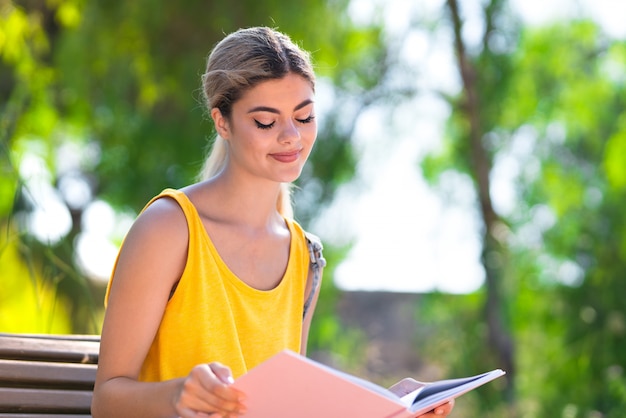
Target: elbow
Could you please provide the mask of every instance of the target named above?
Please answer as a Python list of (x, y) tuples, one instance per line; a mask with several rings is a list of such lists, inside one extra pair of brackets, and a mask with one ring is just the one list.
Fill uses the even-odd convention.
[(91, 414), (92, 418), (103, 418), (107, 416), (105, 409), (106, 402), (103, 400), (103, 396), (102, 389), (100, 385), (96, 384), (93, 393), (91, 403)]

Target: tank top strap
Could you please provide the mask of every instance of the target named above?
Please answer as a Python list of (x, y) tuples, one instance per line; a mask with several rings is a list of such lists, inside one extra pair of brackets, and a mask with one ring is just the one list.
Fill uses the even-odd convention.
[(170, 188), (166, 188), (159, 194), (153, 197), (145, 206), (142, 210), (142, 212), (146, 210), (149, 206), (157, 200), (162, 198), (167, 197), (171, 198), (177, 202), (183, 211), (188, 221), (195, 218), (199, 218), (197, 211), (187, 196), (182, 191)]

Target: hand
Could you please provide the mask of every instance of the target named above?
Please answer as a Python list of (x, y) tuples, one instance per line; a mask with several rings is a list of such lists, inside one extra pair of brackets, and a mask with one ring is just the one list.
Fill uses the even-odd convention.
[(437, 407), (433, 410), (416, 418), (426, 418), (447, 417), (451, 412), (454, 406), (454, 400), (447, 403)]
[(216, 417), (233, 418), (245, 413), (244, 397), (242, 393), (231, 387), (233, 380), (230, 369), (218, 363), (214, 363), (199, 365), (193, 368), (189, 375), (182, 382), (181, 387), (175, 402), (175, 409), (180, 418)]

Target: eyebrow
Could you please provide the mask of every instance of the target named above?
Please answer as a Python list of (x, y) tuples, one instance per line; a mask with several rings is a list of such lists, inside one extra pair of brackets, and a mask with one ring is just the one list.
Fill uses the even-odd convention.
[[(258, 106), (249, 110), (247, 113), (261, 112), (268, 112), (278, 114), (280, 114), (280, 111), (278, 109), (266, 106)], [(295, 107), (293, 111), (296, 111), (314, 102), (310, 99), (306, 99)]]

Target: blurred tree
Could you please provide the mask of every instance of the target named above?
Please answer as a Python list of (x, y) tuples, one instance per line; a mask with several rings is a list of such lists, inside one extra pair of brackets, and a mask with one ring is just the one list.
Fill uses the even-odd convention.
[[(558, 415), (619, 417), (626, 406), (624, 369), (626, 346), (626, 307), (620, 299), (626, 290), (626, 242), (624, 238), (626, 214), (622, 206), (626, 195), (626, 188), (622, 180), (626, 165), (624, 113), (626, 108), (626, 80), (623, 75), (626, 69), (626, 44), (609, 38), (595, 25), (587, 21), (575, 21), (524, 34), (516, 61), (515, 89), (504, 106), (502, 126), (518, 126), (511, 133), (522, 132), (532, 126), (527, 140), (533, 144), (534, 153), (522, 171), (521, 199), (519, 209), (515, 211), (517, 241), (516, 250), (524, 260), (535, 259), (535, 268), (520, 278), (519, 289), (526, 293), (526, 304), (517, 304), (521, 317), (534, 311), (543, 322), (523, 324), (524, 333), (519, 344), (532, 343), (533, 355), (529, 353), (520, 361), (527, 373), (525, 389), (540, 402), (539, 414), (545, 416)], [(532, 245), (527, 235), (538, 230), (545, 230), (541, 245)], [(532, 386), (532, 381), (550, 381), (546, 391)], [(541, 368), (533, 367), (538, 357), (543, 359)], [(537, 303), (539, 290), (547, 300)], [(545, 334), (546, 341), (537, 340), (537, 333)]]
[[(485, 273), (483, 312), (482, 316), (469, 315), (464, 318), (473, 318), (473, 325), (464, 321), (472, 336), (479, 335), (486, 337), (466, 346), (472, 348), (475, 363), (499, 367), (507, 370), (505, 396), (509, 401), (513, 400), (516, 375), (515, 348), (510, 318), (507, 312), (507, 296), (504, 284), (506, 271), (507, 247), (502, 231), (506, 227), (504, 219), (495, 211), (491, 193), (491, 185), (495, 151), (488, 146), (488, 133), (498, 128), (498, 114), (502, 102), (507, 96), (512, 73), (512, 53), (516, 49), (510, 43), (517, 38), (518, 25), (513, 22), (505, 29), (497, 25), (505, 19), (504, 0), (492, 0), (485, 3), (483, 10), (484, 29), (479, 44), (473, 48), (469, 47), (463, 35), (463, 17), (457, 0), (447, 0), (446, 4), (458, 70), (461, 81), (461, 93), (456, 97), (449, 98), (452, 114), (449, 122), (446, 152), (444, 158), (430, 157), (423, 165), (428, 176), (434, 177), (444, 170), (454, 169), (470, 176), (473, 181), (482, 227), (482, 253), (481, 260)], [(495, 37), (500, 37), (501, 44), (496, 49)], [(478, 348), (489, 347), (487, 351)]]
[[(469, 47), (463, 36), (463, 16), (455, 0), (447, 1), (462, 87), (461, 95), (451, 98), (452, 111), (444, 154), (427, 158), (422, 165), (431, 179), (450, 168), (472, 176), (484, 227), (483, 256), (486, 278), (483, 301), (474, 294), (452, 304), (448, 295), (432, 295), (420, 309), (423, 319), (432, 319), (432, 333), (439, 342), (433, 346), (439, 355), (446, 352), (453, 367), (464, 370), (469, 366), (496, 364), (509, 372), (508, 400), (515, 400), (515, 408), (508, 411), (514, 416), (565, 416), (569, 417), (620, 416), (626, 404), (624, 371), (626, 323), (625, 308), (620, 296), (625, 293), (624, 269), (626, 262), (624, 230), (626, 212), (621, 206), (625, 196), (624, 167), (626, 163), (624, 120), (626, 55), (624, 43), (605, 36), (597, 26), (586, 20), (573, 21), (538, 30), (519, 27), (500, 0), (486, 2), (483, 9), (484, 32), (481, 45)], [(494, 177), (503, 172), (514, 173), (515, 201), (510, 210), (495, 211), (492, 199)], [(494, 408), (488, 389), (474, 395), (483, 397), (477, 409), (502, 417), (507, 409)], [(500, 354), (492, 360), (486, 346)], [(445, 301), (453, 310), (441, 312)]]
[(57, 297), (57, 293), (53, 283), (41, 280), (40, 275), (28, 270), (28, 266), (20, 259), (24, 252), (19, 253), (16, 242), (7, 243), (4, 234), (0, 240), (2, 247), (0, 255), (0, 262), (2, 266), (0, 270), (0, 329), (4, 332), (22, 332), (26, 330), (59, 333), (69, 333), (71, 329), (69, 313), (64, 306), (64, 300)]
[[(21, 260), (34, 266), (33, 273), (53, 284), (60, 296), (69, 304), (74, 332), (97, 332), (103, 286), (84, 279), (88, 274), (77, 256), (77, 247), (85, 236), (85, 213), (102, 200), (131, 219), (151, 197), (166, 187), (180, 187), (193, 181), (213, 134), (201, 98), (200, 79), (208, 52), (223, 35), (242, 27), (265, 24), (284, 31), (313, 54), (321, 87), (332, 91), (334, 100), (321, 116), (319, 140), (295, 197), (297, 218), (306, 226), (320, 206), (330, 201), (336, 186), (350, 178), (355, 168), (350, 133), (363, 101), (386, 69), (379, 26), (356, 27), (347, 14), (348, 1), (304, 1), (291, 4), (276, 0), (242, 1), (236, 3), (184, 1), (175, 2), (137, 1), (30, 0), (0, 1), (0, 94), (8, 99), (0, 102), (2, 174), (0, 218), (10, 244), (17, 239), (26, 253)], [(40, 232), (34, 226), (39, 215), (55, 208), (59, 210)], [(333, 110), (349, 102), (356, 111), (339, 114)], [(2, 258), (2, 263), (16, 263), (16, 258)], [(116, 245), (124, 234), (117, 232)]]
[[(620, 417), (626, 404), (625, 360), (626, 312), (621, 297), (625, 292), (626, 236), (625, 232), (626, 156), (626, 43), (608, 38), (590, 22), (577, 21), (538, 30), (521, 27), (502, 0), (483, 1), (484, 30), (479, 44), (471, 44), (464, 36), (463, 2), (446, 1), (447, 20), (435, 24), (448, 26), (453, 37), (463, 91), (448, 99), (452, 109), (443, 154), (430, 156), (421, 166), (430, 179), (450, 169), (471, 177), (483, 223), (483, 261), (487, 278), (485, 288), (470, 296), (428, 295), (420, 300), (421, 345), (431, 353), (430, 359), (460, 375), (495, 366), (509, 371), (508, 400), (515, 399), (515, 409), (500, 404), (499, 382), (467, 396), (454, 413), (461, 416), (510, 416)], [(350, 140), (354, 122), (363, 108), (387, 97), (390, 104), (414, 92), (388, 84), (395, 57), (382, 40), (380, 25), (355, 27), (347, 14), (348, 0), (288, 3), (271, 0), (228, 3), (71, 0), (0, 0), (0, 281), (0, 328), (34, 308), (44, 310), (46, 318), (24, 318), (23, 331), (52, 331), (97, 332), (101, 288), (86, 280), (76, 258), (76, 246), (84, 232), (83, 217), (94, 202), (105, 201), (132, 217), (150, 197), (165, 187), (179, 187), (193, 180), (212, 132), (200, 100), (199, 79), (207, 52), (223, 34), (244, 26), (267, 24), (285, 31), (313, 52), (320, 77), (319, 88), (331, 88), (333, 101), (323, 112), (319, 141), (296, 196), (296, 210), (305, 225), (332, 198), (335, 188), (354, 173), (354, 157)], [(337, 342), (341, 334), (330, 307), (321, 303), (310, 341), (314, 347)], [(514, 173), (515, 203), (507, 212), (493, 207), (493, 183), (503, 167)], [(44, 236), (33, 233), (41, 210), (60, 210)], [(333, 302), (332, 270), (328, 268), (322, 301)], [(326, 255), (336, 266), (345, 249), (328, 249)], [(27, 288), (9, 280), (19, 276), (37, 299), (16, 290)], [(356, 352), (352, 341), (340, 340), (339, 351)], [(63, 311), (52, 302), (70, 306)], [(40, 198), (49, 195), (43, 208)]]
[[(53, 164), (54, 132), (60, 116), (54, 105), (53, 90), (55, 71), (50, 64), (50, 44), (47, 32), (55, 33), (60, 26), (70, 26), (72, 2), (59, 5), (59, 24), (52, 24), (48, 16), (37, 13), (30, 14), (4, 0), (0, 5), (0, 95), (3, 99), (0, 105), (0, 224), (2, 228), (0, 239), (0, 260), (2, 267), (3, 300), (0, 309), (6, 330), (28, 330), (32, 332), (68, 331), (72, 329), (64, 304), (74, 295), (78, 300), (84, 299), (86, 284), (85, 280), (77, 280), (77, 273), (56, 252), (63, 253), (65, 248), (56, 241), (48, 247), (40, 242), (22, 234), (21, 229), (30, 221), (23, 215), (27, 210), (39, 214), (44, 209), (31, 199), (31, 192), (36, 189), (44, 193), (51, 189), (43, 166), (46, 160)], [(88, 315), (82, 319), (83, 323), (93, 323)], [(49, 136), (49, 143), (36, 139)], [(32, 182), (28, 188), (23, 179)], [(37, 222), (37, 217), (31, 217), (31, 223)], [(27, 149), (31, 144), (32, 152), (28, 155)], [(71, 282), (76, 286), (67, 286)]]

